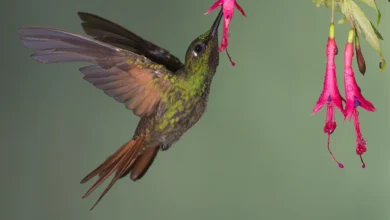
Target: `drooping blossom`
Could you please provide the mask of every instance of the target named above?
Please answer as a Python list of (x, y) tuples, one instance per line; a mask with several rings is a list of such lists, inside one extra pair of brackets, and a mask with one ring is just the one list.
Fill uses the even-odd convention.
[(327, 106), (326, 119), (324, 129), (324, 133), (328, 134), (327, 148), (334, 161), (337, 163), (340, 168), (344, 168), (343, 164), (338, 161), (333, 154), (330, 149), (330, 135), (334, 132), (336, 128), (335, 113), (335, 107), (343, 114), (344, 114), (342, 102), (343, 99), (340, 94), (338, 87), (337, 79), (336, 75), (335, 56), (337, 55), (338, 51), (337, 45), (335, 39), (335, 27), (333, 23), (331, 23), (329, 29), (328, 41), (326, 47), (326, 51), (327, 61), (325, 74), (323, 88), (322, 92), (313, 110), (312, 114), (317, 113), (324, 105), (326, 102)]
[(352, 66), (352, 60), (354, 55), (353, 46), (353, 42), (355, 35), (355, 31), (352, 27), (348, 34), (348, 41), (345, 47), (344, 56), (344, 82), (346, 102), (345, 115), (344, 119), (349, 118), (349, 120), (353, 117), (356, 136), (356, 153), (359, 155), (362, 162), (362, 168), (365, 168), (365, 164), (361, 156), (366, 152), (366, 142), (363, 137), (361, 133), (359, 119), (359, 114), (357, 110), (359, 106), (364, 109), (372, 112), (376, 110), (373, 104), (369, 101), (365, 99), (361, 93), (361, 88), (357, 85)]
[(219, 7), (222, 7), (223, 9), (224, 24), (223, 25), (223, 33), (222, 40), (220, 46), (220, 52), (221, 52), (226, 49), (226, 52), (229, 59), (233, 66), (235, 66), (235, 64), (232, 60), (229, 54), (227, 49), (228, 45), (228, 41), (229, 33), (230, 22), (233, 16), (235, 7), (239, 10), (244, 17), (246, 17), (246, 15), (244, 11), (241, 7), (237, 2), (236, 0), (217, 0), (208, 10), (205, 14), (207, 14)]

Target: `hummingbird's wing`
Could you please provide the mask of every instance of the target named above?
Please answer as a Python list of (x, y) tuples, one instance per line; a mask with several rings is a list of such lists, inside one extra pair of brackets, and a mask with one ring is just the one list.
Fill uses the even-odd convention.
[(96, 87), (104, 91), (107, 95), (124, 104), (128, 109), (133, 111), (135, 115), (142, 116), (149, 115), (160, 101), (162, 94), (170, 88), (172, 73), (163, 66), (155, 63), (146, 57), (137, 54), (90, 38), (56, 29), (39, 27), (25, 27), (19, 29), (20, 39), (25, 47), (37, 50), (37, 52), (31, 55), (34, 59), (41, 63), (50, 63), (80, 61), (93, 63), (94, 65), (87, 66), (79, 69), (84, 75), (84, 79), (91, 83)]
[(95, 39), (120, 48), (128, 50), (141, 55), (145, 56), (154, 62), (164, 65), (167, 69), (174, 73), (183, 66), (182, 62), (168, 51), (148, 41), (143, 39), (134, 33), (119, 25), (101, 17), (88, 13), (82, 12), (78, 12), (78, 14), (82, 21), (83, 21), (82, 26), (86, 33), (91, 36)]

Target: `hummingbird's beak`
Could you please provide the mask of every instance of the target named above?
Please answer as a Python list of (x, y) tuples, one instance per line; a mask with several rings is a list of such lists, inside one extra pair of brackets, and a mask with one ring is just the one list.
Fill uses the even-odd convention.
[(211, 28), (212, 32), (211, 30), (211, 38), (215, 38), (213, 37), (218, 36), (218, 29), (220, 22), (221, 21), (223, 16), (223, 12), (222, 7), (218, 15)]

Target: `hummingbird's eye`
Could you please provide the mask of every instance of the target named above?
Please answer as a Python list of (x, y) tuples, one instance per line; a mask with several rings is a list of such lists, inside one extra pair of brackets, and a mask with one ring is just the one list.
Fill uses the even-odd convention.
[(194, 48), (194, 52), (196, 55), (196, 56), (203, 51), (203, 45), (201, 44), (197, 44)]

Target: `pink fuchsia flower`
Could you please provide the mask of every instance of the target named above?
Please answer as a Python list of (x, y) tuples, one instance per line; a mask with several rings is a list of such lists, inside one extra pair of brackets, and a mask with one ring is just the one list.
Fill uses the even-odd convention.
[(235, 64), (232, 60), (229, 54), (227, 49), (228, 45), (229, 30), (230, 22), (233, 16), (235, 7), (239, 10), (244, 17), (246, 17), (246, 15), (244, 11), (241, 7), (237, 2), (236, 0), (217, 0), (208, 10), (205, 14), (207, 14), (219, 7), (221, 6), (223, 11), (224, 22), (223, 33), (222, 39), (220, 47), (220, 52), (221, 52), (226, 49), (226, 52), (229, 59), (233, 66), (235, 66)]
[(352, 60), (354, 55), (353, 46), (353, 42), (355, 35), (355, 31), (352, 27), (348, 34), (348, 41), (345, 47), (344, 56), (344, 83), (346, 100), (345, 117), (344, 119), (349, 118), (349, 120), (353, 117), (356, 136), (356, 153), (359, 155), (362, 162), (362, 168), (365, 168), (365, 164), (362, 158), (362, 154), (366, 153), (366, 143), (361, 133), (359, 120), (358, 116), (359, 116), (357, 109), (359, 106), (364, 109), (368, 111), (374, 112), (376, 110), (373, 104), (362, 96), (360, 87), (357, 85), (352, 67)]
[(327, 147), (329, 152), (333, 159), (338, 165), (340, 168), (344, 168), (343, 164), (338, 161), (333, 154), (330, 149), (330, 135), (334, 132), (336, 128), (335, 115), (335, 107), (344, 115), (343, 107), (342, 102), (343, 99), (340, 94), (338, 87), (337, 79), (336, 75), (335, 56), (338, 52), (337, 45), (335, 39), (335, 27), (333, 23), (331, 23), (329, 29), (328, 41), (326, 47), (327, 62), (323, 88), (322, 92), (313, 110), (312, 114), (316, 113), (324, 106), (325, 102), (327, 105), (326, 122), (325, 120), (324, 133), (328, 133), (328, 138)]

